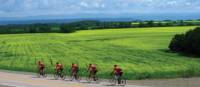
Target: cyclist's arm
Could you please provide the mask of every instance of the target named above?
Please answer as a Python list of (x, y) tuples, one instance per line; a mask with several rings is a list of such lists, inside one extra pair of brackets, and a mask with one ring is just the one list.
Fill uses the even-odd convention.
[(112, 70), (111, 75), (114, 75), (115, 74), (115, 70), (113, 68), (113, 72)]
[(87, 71), (89, 72), (90, 71), (90, 67), (88, 67)]
[(56, 70), (59, 68), (56, 66), (55, 69)]

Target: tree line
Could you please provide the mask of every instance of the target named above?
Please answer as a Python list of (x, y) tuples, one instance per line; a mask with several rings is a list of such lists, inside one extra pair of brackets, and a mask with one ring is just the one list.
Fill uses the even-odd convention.
[(108, 29), (125, 28), (129, 28), (146, 27), (159, 27), (176, 26), (189, 26), (200, 25), (200, 22), (189, 22), (181, 20), (177, 21), (166, 20), (164, 21), (138, 21), (124, 22), (120, 22), (102, 21), (83, 21), (67, 23), (59, 24), (33, 24), (15, 25), (1, 25), (0, 28), (0, 34), (7, 34), (24, 33), (49, 33), (53, 32), (68, 33), (74, 32), (77, 30), (85, 30), (102, 29)]
[(10, 34), (25, 33), (43, 33), (52, 32), (52, 27), (48, 24), (32, 24), (28, 25), (1, 25), (0, 28), (0, 34)]

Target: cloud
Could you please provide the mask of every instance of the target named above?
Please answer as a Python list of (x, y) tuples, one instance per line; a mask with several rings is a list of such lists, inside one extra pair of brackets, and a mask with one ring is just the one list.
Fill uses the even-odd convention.
[(11, 16), (28, 16), (47, 15), (59, 15), (57, 14), (63, 15), (83, 13), (97, 13), (112, 14), (117, 13), (115, 14), (126, 13), (150, 13), (169, 12), (199, 12), (200, 1), (198, 0), (0, 0), (0, 17)]
[(169, 1), (165, 4), (169, 5), (173, 5), (171, 6), (177, 5), (177, 1)]
[(88, 7), (89, 5), (85, 2), (81, 2), (80, 5), (84, 7)]

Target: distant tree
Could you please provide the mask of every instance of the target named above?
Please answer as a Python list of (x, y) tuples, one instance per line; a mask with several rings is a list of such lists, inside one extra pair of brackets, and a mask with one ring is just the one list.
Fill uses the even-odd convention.
[(117, 25), (118, 28), (128, 28), (132, 27), (132, 23), (130, 22), (119, 22)]
[(183, 20), (180, 20), (179, 23), (180, 26), (184, 26), (185, 24)]
[(171, 21), (169, 21), (165, 23), (165, 26), (174, 26), (173, 22)]
[(147, 27), (147, 24), (144, 22), (139, 22), (139, 27)]
[(163, 23), (159, 21), (157, 24), (158, 27), (161, 27), (165, 25)]
[(73, 26), (68, 24), (64, 24), (60, 26), (60, 32), (65, 33), (71, 33), (76, 31), (76, 28)]
[(50, 25), (44, 24), (38, 26), (39, 32), (44, 33), (52, 32), (51, 31), (51, 27), (48, 26)]
[(29, 26), (29, 33), (37, 33), (37, 28), (33, 26)]
[(196, 55), (200, 56), (200, 44), (199, 46), (200, 42), (200, 27), (198, 27), (193, 30), (188, 31), (186, 34), (179, 34), (175, 35), (175, 36), (172, 40), (169, 46), (170, 50), (177, 52), (179, 52), (189, 54)]
[(149, 27), (153, 27), (154, 25), (154, 21), (147, 21), (147, 26)]

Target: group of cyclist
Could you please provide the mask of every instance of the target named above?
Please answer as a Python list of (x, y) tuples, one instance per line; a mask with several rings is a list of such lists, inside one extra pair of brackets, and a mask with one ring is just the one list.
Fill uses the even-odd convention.
[[(94, 81), (95, 81), (97, 80), (96, 75), (98, 71), (96, 64), (89, 64), (88, 67), (87, 72), (88, 70), (89, 75), (88, 77)], [(119, 80), (120, 81), (121, 77), (122, 77), (123, 73), (122, 69), (118, 66), (120, 65), (114, 65), (113, 71), (112, 72), (112, 76), (113, 74), (114, 78)], [(76, 79), (76, 81), (79, 77), (78, 76), (79, 69), (79, 65), (74, 63), (72, 63), (71, 68), (71, 76), (73, 76), (72, 80), (73, 79)], [(38, 61), (38, 65), (39, 73), (40, 75), (44, 75), (45, 73), (45, 65), (42, 61)], [(56, 73), (61, 72), (63, 72), (64, 69), (63, 64), (62, 64), (58, 62), (57, 62), (55, 66), (55, 69)], [(120, 82), (117, 82), (119, 83), (120, 85)]]

